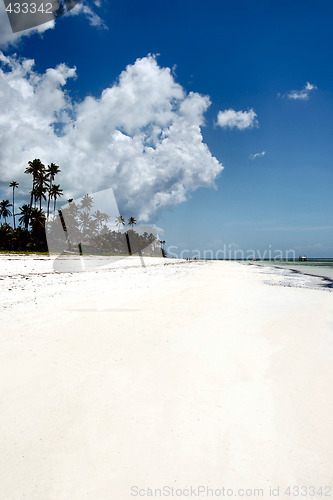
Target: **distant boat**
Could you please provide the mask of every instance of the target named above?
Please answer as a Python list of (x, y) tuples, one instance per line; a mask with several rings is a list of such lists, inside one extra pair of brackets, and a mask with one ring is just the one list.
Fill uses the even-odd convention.
[(299, 261), (303, 261), (301, 262), (306, 261), (307, 261), (307, 256), (299, 256)]

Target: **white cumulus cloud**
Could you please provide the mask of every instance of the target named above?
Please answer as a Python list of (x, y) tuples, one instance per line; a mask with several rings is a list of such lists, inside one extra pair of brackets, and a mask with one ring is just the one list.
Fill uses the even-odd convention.
[(22, 191), (30, 188), (30, 177), (22, 173), (30, 159), (39, 158), (46, 164), (53, 162), (59, 165), (62, 171), (58, 179), (65, 191), (66, 197), (73, 197), (107, 188), (113, 188), (120, 210), (143, 220), (149, 220), (159, 211), (176, 205), (186, 200), (189, 192), (201, 187), (212, 187), (216, 178), (223, 168), (203, 141), (201, 127), (204, 123), (204, 114), (210, 104), (209, 98), (194, 92), (187, 93), (175, 80), (169, 68), (161, 68), (153, 55), (138, 60), (123, 71), (115, 84), (105, 89), (98, 98), (88, 96), (80, 102), (73, 101), (64, 88), (68, 79), (77, 77), (75, 69), (62, 64), (41, 74), (34, 70), (34, 61), (1, 55), (0, 86), (0, 179), (4, 189), (11, 180), (19, 180)]
[(252, 154), (248, 157), (253, 160), (260, 157), (263, 157), (266, 153), (267, 152), (264, 151), (260, 152), (253, 154)]
[(236, 111), (233, 109), (228, 109), (223, 111), (219, 111), (217, 118), (217, 125), (223, 128), (236, 128), (242, 130), (253, 127), (258, 126), (257, 115), (252, 108), (248, 111)]
[(308, 100), (309, 96), (312, 91), (317, 89), (317, 86), (314, 85), (309, 82), (306, 82), (306, 84), (303, 89), (299, 90), (292, 90), (286, 93), (285, 95), (288, 99), (297, 100)]

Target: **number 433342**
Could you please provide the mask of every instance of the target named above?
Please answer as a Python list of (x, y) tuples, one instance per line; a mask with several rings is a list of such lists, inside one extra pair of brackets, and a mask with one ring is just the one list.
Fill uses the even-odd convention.
[(305, 497), (307, 496), (314, 497), (314, 496), (331, 497), (332, 495), (332, 487), (330, 486), (322, 486), (318, 487), (312, 486), (288, 486), (284, 492), (285, 495), (292, 496), (301, 496)]
[(28, 14), (41, 13), (52, 14), (53, 12), (52, 7), (53, 7), (52, 3), (42, 3), (37, 6), (37, 4), (35, 3), (9, 3), (7, 7), (6, 6), (6, 11), (9, 13), (20, 14)]

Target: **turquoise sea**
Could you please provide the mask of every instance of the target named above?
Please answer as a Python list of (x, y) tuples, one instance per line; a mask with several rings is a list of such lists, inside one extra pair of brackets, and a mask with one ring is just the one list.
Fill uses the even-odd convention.
[(288, 269), (304, 274), (309, 274), (311, 275), (325, 277), (333, 280), (333, 259), (309, 259), (305, 262), (295, 261), (269, 260), (259, 260), (254, 263), (266, 266), (271, 266)]

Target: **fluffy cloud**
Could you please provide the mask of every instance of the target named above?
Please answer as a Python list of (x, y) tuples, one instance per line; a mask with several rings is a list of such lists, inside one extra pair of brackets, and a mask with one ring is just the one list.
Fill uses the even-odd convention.
[(248, 111), (236, 111), (232, 109), (227, 109), (229, 110), (219, 111), (217, 118), (217, 125), (223, 128), (237, 128), (240, 130), (242, 130), (256, 126), (258, 126), (257, 116), (253, 109), (251, 109)]
[[(55, 28), (55, 21), (50, 21), (35, 28), (28, 29), (17, 33), (12, 32), (9, 20), (5, 9), (4, 2), (1, 0), (0, 3), (0, 48), (6, 48), (9, 46), (15, 46), (19, 43), (21, 39), (36, 34), (41, 34), (50, 29)], [(85, 0), (80, 0), (80, 2), (69, 12), (65, 14), (66, 16), (79, 15), (86, 17), (88, 20), (90, 25), (99, 28), (106, 28), (104, 22), (92, 7)], [(99, 5), (95, 2), (95, 6), (99, 7)]]
[[(107, 29), (107, 27), (102, 19), (97, 13), (89, 4), (89, 3), (83, 0), (78, 1), (80, 2), (66, 15), (82, 15), (88, 19), (90, 25), (94, 27), (100, 28)], [(101, 2), (94, 2), (95, 7), (101, 8)]]
[(267, 153), (264, 151), (261, 152), (253, 154), (252, 154), (248, 157), (253, 160), (260, 157), (262, 157)]
[(292, 90), (286, 94), (284, 95), (288, 98), (294, 100), (308, 100), (310, 92), (317, 89), (317, 87), (309, 82), (307, 82), (303, 89), (299, 90)]
[(56, 162), (62, 169), (59, 179), (68, 197), (76, 197), (86, 193), (112, 187), (121, 211), (134, 215), (142, 220), (149, 220), (160, 210), (174, 206), (186, 200), (188, 193), (200, 187), (214, 187), (214, 180), (224, 167), (212, 156), (202, 137), (201, 128), (204, 122), (204, 114), (210, 104), (209, 98), (193, 92), (186, 94), (183, 88), (176, 83), (169, 68), (160, 68), (153, 56), (139, 59), (122, 72), (117, 83), (103, 91), (99, 98), (87, 97), (80, 103), (73, 102), (64, 89), (67, 80), (75, 77), (75, 69), (62, 64), (41, 74), (34, 71), (34, 61), (1, 55), (0, 60), (4, 69), (0, 73), (0, 177), (3, 185), (14, 179), (20, 182), (22, 188), (29, 189), (30, 179), (22, 173), (29, 159), (39, 158), (45, 163)]

